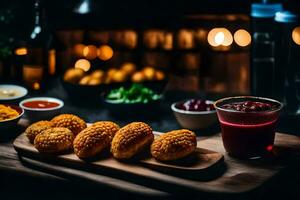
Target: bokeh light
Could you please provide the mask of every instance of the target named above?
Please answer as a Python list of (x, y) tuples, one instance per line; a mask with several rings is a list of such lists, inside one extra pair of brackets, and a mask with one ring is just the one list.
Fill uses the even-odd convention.
[(85, 45), (81, 44), (76, 44), (73, 48), (73, 53), (78, 57), (82, 57), (83, 55), (83, 51), (85, 47)]
[(83, 49), (83, 56), (90, 60), (95, 59), (97, 56), (97, 47), (93, 45), (87, 45), (89, 46), (85, 46)]
[(113, 54), (114, 53), (112, 48), (110, 46), (106, 45), (103, 45), (99, 47), (98, 51), (98, 55), (99, 59), (103, 60), (104, 61), (108, 60), (112, 58)]
[(17, 48), (15, 51), (15, 54), (18, 55), (26, 55), (28, 53), (27, 48), (23, 47), (19, 47), (21, 48)]
[(40, 88), (40, 83), (38, 82), (34, 82), (32, 86), (34, 90), (39, 90)]
[(78, 60), (77, 60), (75, 64), (75, 68), (77, 68), (81, 69), (86, 72), (89, 71), (89, 70), (91, 66), (90, 62), (88, 60), (84, 59), (80, 59)]
[(243, 29), (241, 29), (237, 30), (234, 34), (234, 40), (238, 46), (244, 47), (250, 44), (251, 42), (251, 36), (249, 32)]
[(294, 42), (298, 45), (300, 45), (300, 27), (296, 27), (292, 32), (292, 38)]
[(217, 45), (221, 45), (224, 41), (225, 40), (225, 36), (223, 32), (219, 32), (215, 35), (214, 40)]
[(224, 28), (213, 28), (208, 34), (207, 38), (208, 42), (210, 45), (215, 47), (220, 46), (228, 46), (232, 44), (233, 40), (233, 39), (232, 35), (228, 29)]

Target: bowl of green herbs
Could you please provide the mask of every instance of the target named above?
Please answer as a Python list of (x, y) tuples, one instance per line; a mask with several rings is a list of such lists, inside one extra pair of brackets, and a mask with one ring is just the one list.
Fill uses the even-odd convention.
[(154, 113), (152, 112), (159, 109), (160, 103), (162, 99), (162, 95), (157, 93), (151, 89), (140, 84), (132, 84), (129, 88), (121, 87), (114, 89), (104, 95), (104, 101), (108, 109), (114, 114), (119, 116), (130, 115), (143, 114), (147, 114)]

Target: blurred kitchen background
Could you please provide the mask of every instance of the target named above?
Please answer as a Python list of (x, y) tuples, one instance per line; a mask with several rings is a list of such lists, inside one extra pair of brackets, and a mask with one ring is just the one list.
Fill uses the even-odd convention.
[[(165, 83), (167, 90), (201, 91), (231, 95), (236, 94), (251, 94), (251, 62), (251, 46), (254, 34), (251, 13), (251, 4), (262, 2), (246, 0), (200, 0), (171, 1), (147, 0), (142, 1), (134, 0), (129, 1), (111, 0), (67, 0), (61, 1), (39, 0), (1, 0), (0, 13), (0, 74), (1, 82), (16, 82), (25, 85), (33, 90), (42, 90), (53, 77), (59, 78), (63, 82), (85, 86), (95, 86), (131, 82)], [(269, 4), (274, 3), (293, 8), (291, 1), (281, 1), (268, 1)], [(294, 42), (296, 46), (300, 44), (300, 29), (296, 29)], [(264, 78), (265, 83), (272, 79), (267, 73)], [(80, 68), (83, 73), (75, 70)]]

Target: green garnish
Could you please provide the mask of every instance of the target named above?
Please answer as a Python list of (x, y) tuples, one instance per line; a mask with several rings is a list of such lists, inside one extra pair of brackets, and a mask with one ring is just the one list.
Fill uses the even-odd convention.
[(106, 97), (106, 99), (112, 102), (117, 103), (126, 103), (130, 104), (135, 103), (144, 103), (146, 104), (152, 101), (153, 101), (157, 100), (161, 98), (161, 95), (156, 94), (154, 91), (140, 84), (133, 84), (129, 89), (123, 88), (125, 87), (119, 87), (121, 88), (111, 90), (109, 94)]

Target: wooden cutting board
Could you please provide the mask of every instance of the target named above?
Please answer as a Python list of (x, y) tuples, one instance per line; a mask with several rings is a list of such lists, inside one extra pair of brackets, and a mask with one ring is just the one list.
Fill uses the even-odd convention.
[[(274, 158), (266, 160), (238, 160), (227, 156), (223, 147), (220, 135), (198, 140), (198, 147), (211, 149), (216, 152), (220, 152), (225, 155), (225, 166), (221, 160), (208, 168), (204, 173), (191, 173), (187, 176), (170, 170), (158, 167), (149, 166), (149, 162), (143, 163), (130, 163), (120, 162), (114, 159), (109, 159), (105, 158), (92, 162), (86, 162), (79, 159), (73, 154), (58, 156), (41, 156), (27, 140), (24, 135), (21, 135), (15, 140), (14, 145), (15, 148), (21, 156), (27, 157), (67, 168), (78, 169), (81, 171), (80, 175), (77, 174), (73, 176), (80, 176), (88, 179), (85, 172), (101, 174), (123, 180), (129, 180), (137, 184), (144, 185), (148, 187), (172, 193), (179, 193), (183, 191), (195, 192), (224, 193), (229, 194), (244, 193), (252, 191), (262, 186), (266, 183), (274, 176), (287, 167), (290, 163), (289, 161), (294, 161), (299, 158), (300, 146), (300, 138), (295, 136), (276, 133), (276, 144), (279, 150)], [(98, 164), (100, 161), (101, 165)]]
[[(112, 170), (125, 171), (131, 173), (133, 173), (135, 169), (124, 165), (135, 165), (147, 167), (155, 170), (164, 171), (167, 173), (173, 173), (174, 175), (178, 174), (182, 176), (191, 174), (196, 175), (201, 179), (200, 175), (206, 175), (207, 171), (211, 168), (220, 163), (223, 162), (223, 154), (206, 149), (201, 148), (197, 148), (195, 152), (191, 155), (184, 159), (174, 162), (160, 162), (153, 158), (149, 153), (145, 153), (141, 158), (128, 161), (118, 161), (111, 156), (108, 152), (106, 152), (90, 161), (84, 161), (80, 159), (73, 153), (55, 156), (53, 155), (47, 155), (39, 153), (34, 147), (28, 140), (24, 132), (14, 142), (14, 147), (18, 152), (36, 157), (47, 159), (58, 159), (70, 163), (79, 164), (83, 164), (85, 163), (91, 165), (95, 168), (103, 168), (101, 167), (109, 168)], [(162, 133), (154, 132), (155, 137), (157, 137)]]

